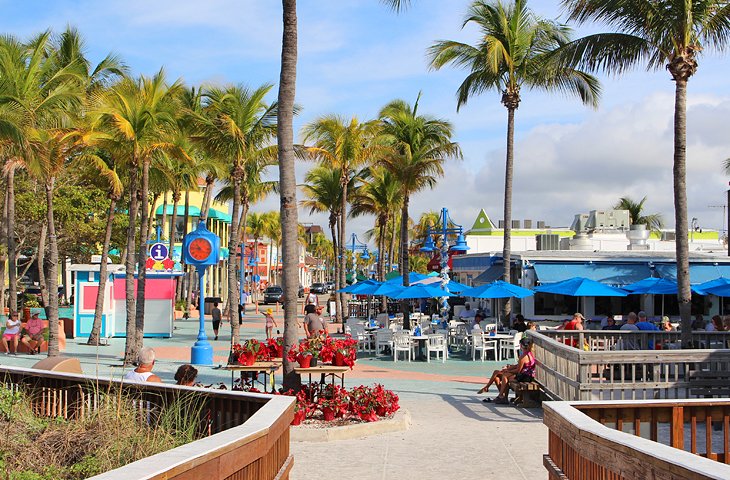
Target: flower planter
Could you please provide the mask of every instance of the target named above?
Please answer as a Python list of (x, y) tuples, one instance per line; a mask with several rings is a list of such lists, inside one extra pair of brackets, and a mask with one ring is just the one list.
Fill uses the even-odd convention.
[(256, 360), (256, 356), (255, 354), (246, 352), (246, 353), (241, 354), (239, 357), (239, 364), (240, 364), (244, 366), (250, 366), (254, 364)]
[(318, 358), (313, 356), (312, 355), (310, 363), (310, 367), (316, 367), (318, 364)]
[(378, 418), (377, 414), (373, 411), (371, 412), (360, 412), (359, 416), (360, 416), (361, 420), (369, 422), (374, 422), (378, 420)]
[(332, 362), (333, 366), (346, 366), (344, 356), (341, 352), (335, 352), (335, 355)]
[(294, 417), (291, 423), (292, 426), (300, 425), (304, 419), (306, 414), (306, 412), (302, 410), (302, 411), (295, 412)]
[(311, 361), (313, 357), (309, 355), (304, 356), (300, 355), (296, 358), (298, 363), (301, 368), (310, 368), (311, 366)]
[(334, 409), (330, 408), (323, 408), (322, 411), (323, 415), (323, 419), (326, 421), (333, 421), (335, 418), (335, 413)]

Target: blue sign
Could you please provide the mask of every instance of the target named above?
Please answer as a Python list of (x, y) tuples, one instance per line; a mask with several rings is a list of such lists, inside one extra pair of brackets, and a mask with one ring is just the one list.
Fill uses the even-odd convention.
[(254, 274), (252, 278), (253, 282), (259, 282), (260, 280), (260, 276), (258, 274)]
[(150, 258), (156, 261), (161, 261), (167, 258), (169, 251), (167, 246), (163, 243), (154, 243), (150, 248)]

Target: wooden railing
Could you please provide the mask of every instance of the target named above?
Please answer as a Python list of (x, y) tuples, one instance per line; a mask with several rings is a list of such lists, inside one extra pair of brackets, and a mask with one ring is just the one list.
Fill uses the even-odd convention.
[[(540, 330), (540, 334), (569, 345), (588, 347), (592, 351), (619, 350), (669, 350), (682, 348), (681, 341), (681, 332), (647, 331), (591, 330)], [(698, 332), (691, 332), (691, 340), (685, 349), (725, 349), (730, 348), (730, 332)]]
[[(555, 399), (571, 401), (584, 400), (594, 400), (688, 398), (692, 396), (691, 383), (694, 372), (730, 370), (730, 350), (704, 349), (670, 350), (605, 350), (587, 351), (576, 346), (601, 338), (592, 336), (592, 332), (558, 332), (547, 335), (541, 331), (530, 333), (535, 345), (535, 355), (538, 361), (536, 378), (543, 386), (547, 394)], [(640, 341), (644, 333), (612, 332), (608, 338), (627, 343)], [(670, 343), (671, 338), (662, 338), (659, 331), (657, 336), (645, 337), (646, 341)], [(704, 341), (711, 342), (711, 337), (694, 339), (698, 342)]]
[(628, 480), (648, 478), (659, 480), (670, 479), (730, 479), (730, 466), (726, 465), (730, 459), (730, 401), (702, 400), (681, 401), (599, 402), (544, 402), (544, 423), (549, 429), (548, 454), (543, 457), (550, 480)]
[(287, 479), (294, 460), (289, 454), (289, 426), (293, 417), (294, 397), (276, 396), (159, 384), (129, 384), (114, 380), (97, 379), (86, 375), (75, 375), (20, 368), (0, 367), (0, 383), (11, 388), (24, 389), (29, 395), (36, 413), (48, 416), (58, 416), (73, 420), (87, 415), (96, 409), (102, 396), (107, 392), (120, 390), (133, 399), (143, 419), (182, 399), (195, 403), (201, 433), (209, 436), (100, 475), (93, 478), (109, 480), (194, 478), (251, 480), (264, 479)]

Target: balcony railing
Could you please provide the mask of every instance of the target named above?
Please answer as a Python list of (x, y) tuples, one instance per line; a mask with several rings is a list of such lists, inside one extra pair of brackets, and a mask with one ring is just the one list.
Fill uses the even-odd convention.
[(266, 395), (159, 384), (127, 384), (114, 380), (104, 380), (85, 375), (74, 375), (20, 368), (0, 367), (0, 382), (11, 388), (23, 388), (29, 391), (35, 413), (47, 416), (58, 416), (69, 419), (81, 418), (97, 408), (103, 392), (118, 388), (132, 396), (142, 418), (147, 418), (150, 413), (157, 412), (181, 398), (190, 398), (201, 406), (195, 409), (203, 438), (92, 478), (109, 480), (195, 478), (218, 479), (287, 479), (294, 460), (289, 454), (289, 426), (293, 417), (294, 397)]
[(561, 402), (544, 402), (544, 422), (549, 430), (548, 454), (543, 457), (550, 480), (628, 480), (649, 478), (658, 480), (699, 479), (730, 479), (730, 468), (727, 464), (730, 459), (730, 400), (686, 400), (681, 401)]

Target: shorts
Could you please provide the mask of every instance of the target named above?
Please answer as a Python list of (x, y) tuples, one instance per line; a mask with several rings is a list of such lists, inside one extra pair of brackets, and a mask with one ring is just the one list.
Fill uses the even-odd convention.
[(3, 333), (3, 339), (7, 340), (11, 340), (15, 339), (19, 337), (19, 334), (15, 333), (15, 334), (10, 333), (12, 334)]
[(519, 373), (515, 376), (515, 380), (522, 383), (526, 382), (530, 382), (534, 381), (534, 377), (524, 373)]
[(213, 320), (212, 322), (213, 328), (214, 330), (218, 330), (221, 322), (221, 320)]
[(27, 337), (32, 340), (37, 342), (41, 342), (45, 340), (45, 339), (42, 332), (40, 332), (36, 334), (31, 334), (26, 332), (25, 337)]

